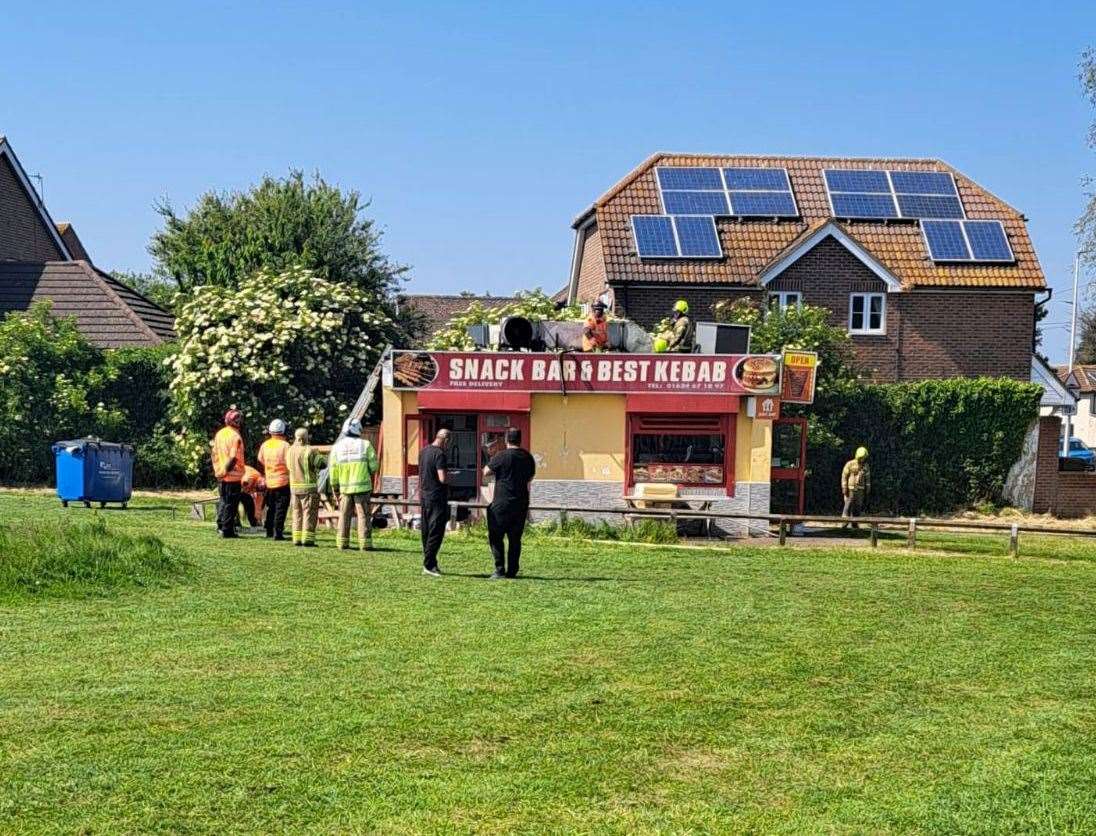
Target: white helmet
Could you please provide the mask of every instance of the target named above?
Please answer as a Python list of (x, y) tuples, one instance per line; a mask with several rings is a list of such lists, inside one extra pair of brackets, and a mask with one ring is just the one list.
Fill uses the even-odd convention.
[(268, 431), (271, 434), (285, 435), (286, 430), (286, 423), (281, 419), (275, 419), (269, 424)]
[(360, 419), (352, 419), (347, 422), (345, 429), (346, 434), (351, 436), (360, 437), (362, 433), (362, 425)]

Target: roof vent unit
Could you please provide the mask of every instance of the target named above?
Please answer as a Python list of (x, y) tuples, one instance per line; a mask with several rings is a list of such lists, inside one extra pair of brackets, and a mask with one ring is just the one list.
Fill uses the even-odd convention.
[(476, 324), (467, 326), (467, 334), (477, 349), (487, 349), (491, 347), (491, 341), (490, 326), (487, 324)]
[(510, 316), (502, 319), (500, 323), (499, 346), (500, 350), (544, 350), (544, 341), (541, 335), (541, 324), (520, 316)]
[(749, 353), (751, 333), (750, 325), (707, 322), (698, 322), (696, 326), (695, 341), (698, 353), (711, 355), (718, 354), (730, 354), (737, 355)]

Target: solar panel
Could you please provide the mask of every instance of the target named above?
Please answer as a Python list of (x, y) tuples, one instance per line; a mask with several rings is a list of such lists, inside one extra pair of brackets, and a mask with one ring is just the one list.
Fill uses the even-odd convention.
[(680, 244), (680, 252), (683, 257), (722, 257), (722, 252), (715, 225), (714, 218), (710, 216), (675, 216), (673, 220), (676, 227)]
[(897, 200), (901, 216), (907, 218), (964, 218), (964, 212), (958, 197), (929, 194), (897, 194)]
[(1014, 257), (1008, 242), (1006, 234), (1000, 221), (992, 220), (968, 220), (963, 223), (974, 261), (1013, 261)]
[(664, 211), (668, 214), (677, 214), (696, 215), (700, 214), (721, 215), (729, 215), (726, 193), (722, 191), (675, 191), (663, 190), (662, 195)]
[(723, 168), (727, 189), (732, 192), (746, 190), (777, 191), (790, 191), (790, 185), (785, 168), (743, 168)]
[(648, 216), (637, 216), (632, 217), (633, 229), (638, 253), (640, 257), (676, 257), (678, 252), (672, 220), (669, 216), (652, 215)]
[(715, 190), (722, 191), (724, 187), (720, 173), (719, 168), (687, 167), (658, 167), (657, 172), (658, 181), (661, 189), (680, 190)]
[(789, 216), (794, 217), (798, 215), (794, 200), (790, 191), (732, 191), (730, 195), (731, 203), (731, 214), (738, 216), (755, 216), (766, 217)]
[(842, 193), (831, 193), (834, 216), (841, 218), (873, 219), (898, 218), (893, 197), (888, 194), (856, 193), (852, 192)]
[(887, 178), (886, 172), (874, 170), (829, 170), (823, 171), (829, 192), (883, 193), (890, 194), (891, 188)]
[(936, 261), (971, 261), (971, 253), (962, 229), (960, 221), (948, 220), (924, 220), (921, 225), (931, 258)]
[(895, 192), (899, 194), (944, 195), (958, 197), (954, 181), (950, 174), (944, 172), (924, 171), (889, 171), (890, 177)]

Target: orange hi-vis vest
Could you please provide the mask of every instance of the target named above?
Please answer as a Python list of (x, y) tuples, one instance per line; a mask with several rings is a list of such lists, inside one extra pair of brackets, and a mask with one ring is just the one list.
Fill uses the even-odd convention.
[(608, 323), (605, 318), (599, 320), (592, 315), (587, 318), (582, 338), (582, 348), (584, 352), (598, 351), (606, 348), (608, 344)]
[(267, 487), (271, 489), (280, 488), (289, 485), (289, 472), (286, 455), (290, 445), (283, 437), (271, 437), (262, 444), (257, 455), (258, 461), (263, 465)]
[(214, 474), (218, 481), (231, 482), (240, 482), (244, 474), (244, 446), (242, 437), (236, 429), (226, 425), (215, 434), (212, 444), (212, 462)]

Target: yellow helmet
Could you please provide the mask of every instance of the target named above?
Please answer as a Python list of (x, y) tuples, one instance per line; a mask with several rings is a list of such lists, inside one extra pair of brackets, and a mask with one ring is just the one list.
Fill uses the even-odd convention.
[(857, 460), (868, 458), (868, 451), (866, 447), (861, 446), (856, 450), (855, 457)]
[(653, 351), (656, 353), (662, 353), (667, 351), (669, 343), (664, 337), (658, 337), (653, 340)]
[(688, 313), (689, 309), (688, 303), (684, 300), (678, 300), (673, 307), (673, 311), (681, 313)]

